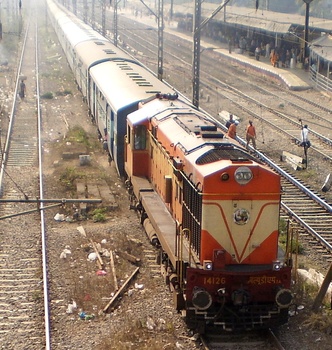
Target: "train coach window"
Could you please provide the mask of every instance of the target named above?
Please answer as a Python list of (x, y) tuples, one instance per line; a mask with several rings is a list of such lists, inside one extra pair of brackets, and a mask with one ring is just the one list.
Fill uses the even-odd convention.
[(134, 149), (137, 150), (144, 150), (146, 147), (146, 127), (143, 125), (138, 125), (140, 126), (136, 126), (134, 130)]

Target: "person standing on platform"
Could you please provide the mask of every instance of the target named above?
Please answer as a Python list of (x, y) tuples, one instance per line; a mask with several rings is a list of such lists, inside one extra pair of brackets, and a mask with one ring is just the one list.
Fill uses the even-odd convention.
[(229, 38), (228, 43), (228, 47), (230, 55), (232, 53), (232, 49), (233, 43), (232, 42), (232, 38)]
[(249, 119), (249, 124), (246, 129), (246, 140), (247, 142), (246, 147), (248, 150), (249, 142), (251, 141), (254, 148), (255, 150), (256, 148), (256, 133), (255, 126), (254, 126), (252, 121), (250, 120)]
[(261, 49), (258, 45), (255, 50), (255, 57), (258, 62), (260, 59)]
[(229, 116), (229, 120), (227, 121), (225, 125), (227, 128), (228, 130), (230, 126), (230, 125), (234, 123), (233, 115), (231, 113)]
[(276, 66), (278, 67), (278, 63), (279, 59), (278, 55), (275, 49), (271, 51), (270, 60), (273, 67), (277, 67)]
[(267, 43), (265, 49), (265, 57), (268, 58), (270, 57), (270, 43)]
[(228, 131), (227, 135), (229, 138), (236, 139), (237, 131), (236, 132), (237, 126), (240, 123), (236, 120), (235, 122), (230, 125)]

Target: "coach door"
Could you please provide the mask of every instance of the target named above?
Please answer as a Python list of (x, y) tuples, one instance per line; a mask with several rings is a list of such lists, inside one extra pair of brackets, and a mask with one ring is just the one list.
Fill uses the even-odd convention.
[(113, 154), (114, 148), (113, 150), (114, 144), (114, 113), (110, 106), (107, 103), (107, 121), (106, 119), (107, 127), (107, 135), (108, 147), (111, 151)]
[(95, 116), (96, 114), (96, 85), (92, 80), (91, 91), (90, 95), (91, 97), (91, 105), (90, 107), (92, 115)]

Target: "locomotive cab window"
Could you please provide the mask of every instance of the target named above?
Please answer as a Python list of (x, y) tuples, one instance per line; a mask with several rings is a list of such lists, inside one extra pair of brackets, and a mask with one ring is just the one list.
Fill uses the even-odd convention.
[(146, 127), (143, 125), (139, 125), (134, 127), (134, 149), (137, 150), (144, 150), (146, 147)]

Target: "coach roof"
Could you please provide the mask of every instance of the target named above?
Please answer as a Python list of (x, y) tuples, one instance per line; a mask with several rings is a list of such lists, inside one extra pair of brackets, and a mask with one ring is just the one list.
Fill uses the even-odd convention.
[(133, 58), (120, 49), (116, 47), (110, 43), (105, 39), (104, 41), (98, 40), (90, 40), (78, 43), (75, 47), (75, 52), (76, 50), (77, 55), (85, 66), (89, 67), (102, 62), (110, 60), (122, 60), (120, 59), (131, 61), (135, 61)]
[(152, 73), (148, 72), (145, 68), (134, 62), (121, 60), (117, 61), (107, 61), (94, 66), (90, 70), (91, 76), (101, 92), (111, 106), (113, 110), (117, 111), (120, 109), (132, 104), (146, 99), (158, 93), (173, 93), (173, 89), (156, 78)]

